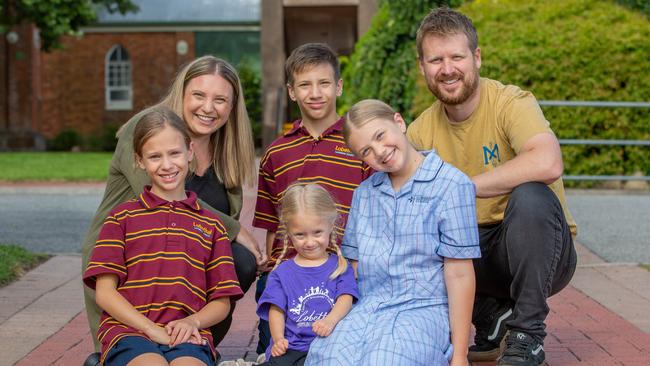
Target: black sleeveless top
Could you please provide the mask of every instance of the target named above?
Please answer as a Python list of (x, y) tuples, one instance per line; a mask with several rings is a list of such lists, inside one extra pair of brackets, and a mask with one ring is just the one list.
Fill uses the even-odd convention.
[(202, 177), (192, 173), (188, 174), (185, 185), (186, 190), (192, 191), (196, 193), (198, 197), (213, 208), (218, 210), (226, 215), (230, 215), (230, 207), (226, 189), (222, 182), (218, 179), (212, 166), (209, 166)]

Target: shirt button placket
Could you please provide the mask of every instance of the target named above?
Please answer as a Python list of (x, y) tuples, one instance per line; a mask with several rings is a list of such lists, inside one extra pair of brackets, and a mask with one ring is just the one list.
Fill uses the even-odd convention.
[[(176, 208), (174, 204), (170, 203), (168, 215), (168, 228), (175, 229), (177, 225), (177, 216), (175, 213)], [(180, 240), (178, 236), (179, 235), (167, 235), (167, 243), (170, 244), (180, 245)]]

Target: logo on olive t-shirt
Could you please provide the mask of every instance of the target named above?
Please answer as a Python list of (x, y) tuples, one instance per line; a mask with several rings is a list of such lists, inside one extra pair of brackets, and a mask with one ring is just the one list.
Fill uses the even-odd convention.
[(490, 143), (489, 146), (491, 147), (485, 146), (483, 146), (484, 165), (488, 165), (488, 163), (491, 163), (492, 167), (498, 165), (496, 164), (501, 162), (499, 151), (498, 144), (494, 143)]

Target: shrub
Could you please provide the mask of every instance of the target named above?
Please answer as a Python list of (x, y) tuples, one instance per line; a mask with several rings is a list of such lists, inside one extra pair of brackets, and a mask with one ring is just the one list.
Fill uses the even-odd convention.
[(59, 151), (70, 151), (74, 147), (80, 147), (83, 141), (82, 137), (79, 133), (74, 130), (70, 129), (65, 129), (60, 132), (57, 135), (54, 139), (49, 142), (48, 146), (50, 150)]
[(630, 8), (639, 10), (643, 12), (648, 16), (650, 16), (650, 0), (615, 0), (619, 3)]
[(107, 125), (103, 125), (98, 133), (92, 135), (87, 138), (85, 146), (87, 150), (94, 151), (106, 151), (110, 152), (115, 151), (116, 146), (117, 142), (116, 134), (119, 126), (112, 124)]

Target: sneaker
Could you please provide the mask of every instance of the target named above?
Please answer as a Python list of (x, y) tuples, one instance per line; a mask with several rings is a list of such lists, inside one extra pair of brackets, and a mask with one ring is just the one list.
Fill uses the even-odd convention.
[(512, 308), (508, 305), (504, 305), (485, 317), (480, 321), (476, 321), (476, 333), (474, 339), (475, 344), (469, 347), (468, 354), (468, 360), (473, 362), (494, 361), (501, 355), (505, 348), (506, 322), (513, 316)]
[(497, 361), (496, 366), (535, 366), (548, 365), (545, 361), (545, 354), (542, 343), (535, 338), (523, 332), (511, 331), (506, 338), (506, 348), (502, 356)]

